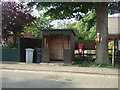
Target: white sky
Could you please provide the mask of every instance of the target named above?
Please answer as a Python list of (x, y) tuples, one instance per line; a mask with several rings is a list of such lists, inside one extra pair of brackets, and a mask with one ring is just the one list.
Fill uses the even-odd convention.
[(33, 13), (30, 13), (34, 16), (39, 17), (40, 15), (39, 14), (40, 12), (34, 8), (36, 8), (36, 6), (33, 6)]
[(115, 13), (117, 14), (111, 14), (113, 15), (108, 14), (108, 17), (120, 17), (120, 13)]

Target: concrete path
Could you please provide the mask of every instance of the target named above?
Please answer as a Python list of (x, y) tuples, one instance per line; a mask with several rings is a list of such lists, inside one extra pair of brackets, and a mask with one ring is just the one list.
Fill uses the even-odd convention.
[(38, 64), (32, 63), (28, 63), (12, 62), (2, 62), (1, 67), (2, 69), (13, 70), (17, 70), (32, 71), (42, 71), (53, 72), (57, 72), (72, 73), (91, 74), (106, 75), (113, 75), (117, 76), (116, 75), (118, 76), (119, 72), (118, 74), (118, 69), (116, 68), (98, 68), (84, 67), (68, 66), (63, 66), (63, 63), (42, 63)]

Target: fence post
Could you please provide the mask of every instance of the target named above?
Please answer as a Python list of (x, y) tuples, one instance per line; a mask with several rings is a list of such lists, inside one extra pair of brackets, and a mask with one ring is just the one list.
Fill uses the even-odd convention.
[(112, 66), (116, 65), (115, 64), (115, 49), (113, 45), (112, 54)]
[(83, 50), (83, 62), (84, 60), (84, 48)]

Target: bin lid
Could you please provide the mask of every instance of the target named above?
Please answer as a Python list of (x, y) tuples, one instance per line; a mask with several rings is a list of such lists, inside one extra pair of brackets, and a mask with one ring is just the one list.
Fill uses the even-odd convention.
[(35, 48), (35, 50), (41, 50), (41, 48)]
[(26, 51), (34, 51), (34, 49), (30, 48), (26, 48)]

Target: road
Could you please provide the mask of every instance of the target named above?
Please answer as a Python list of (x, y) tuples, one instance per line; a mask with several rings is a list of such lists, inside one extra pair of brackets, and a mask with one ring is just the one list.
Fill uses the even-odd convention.
[(37, 71), (32, 71), (16, 70), (7, 70), (3, 69), (2, 72), (2, 87), (5, 88), (118, 88), (118, 76), (106, 75), (96, 75), (86, 74), (70, 73), (53, 72)]

